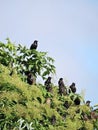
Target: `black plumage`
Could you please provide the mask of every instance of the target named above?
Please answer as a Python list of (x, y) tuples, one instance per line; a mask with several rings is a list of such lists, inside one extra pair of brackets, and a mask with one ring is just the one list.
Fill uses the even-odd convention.
[(55, 125), (56, 121), (56, 116), (54, 115), (52, 115), (51, 120), (51, 124), (54, 125)]
[(59, 94), (62, 95), (66, 95), (67, 93), (67, 89), (65, 87), (63, 80), (63, 78), (60, 78), (58, 82), (59, 88)]
[(37, 49), (38, 45), (38, 41), (36, 40), (35, 40), (30, 47), (30, 49)]
[(74, 101), (75, 105), (80, 105), (81, 102), (78, 96), (77, 99), (76, 97)]
[(76, 90), (75, 83), (72, 83), (69, 87), (69, 94), (71, 92), (76, 93)]
[(91, 101), (87, 100), (89, 101), (86, 101), (86, 105), (89, 106), (90, 106)]
[(69, 104), (68, 101), (66, 101), (64, 102), (64, 106), (67, 110), (69, 108)]
[(31, 85), (33, 85), (35, 81), (33, 74), (29, 71), (25, 72), (25, 73), (27, 77), (27, 83)]
[(51, 81), (51, 77), (48, 77), (48, 78), (45, 82), (44, 84), (46, 88), (46, 89), (48, 92), (52, 92), (52, 86)]

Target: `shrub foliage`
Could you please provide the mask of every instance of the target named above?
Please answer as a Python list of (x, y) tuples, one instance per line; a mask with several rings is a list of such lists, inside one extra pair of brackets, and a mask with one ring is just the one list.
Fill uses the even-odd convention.
[[(98, 130), (98, 105), (92, 107), (92, 108), (88, 106), (84, 103), (83, 98), (78, 94), (71, 93), (64, 95), (60, 95), (58, 86), (54, 86), (52, 83), (52, 92), (48, 92), (43, 84), (30, 85), (25, 82), (21, 80), (20, 74), (21, 70), (24, 71), (30, 69), (33, 73), (35, 76), (39, 75), (43, 76), (43, 78), (51, 72), (55, 72), (55, 67), (49, 63), (55, 61), (51, 58), (46, 56), (46, 53), (33, 50), (25, 49), (27, 48), (20, 45), (17, 47), (13, 44), (7, 38), (8, 42), (7, 44), (0, 43), (0, 129), (3, 130)], [(75, 105), (74, 100), (74, 99), (78, 97), (81, 101), (81, 105)], [(18, 73), (13, 73), (11, 76), (10, 74), (13, 68)], [(43, 66), (39, 66), (39, 65), (41, 61), (42, 65)], [(47, 67), (47, 70), (44, 69)], [(31, 66), (32, 64), (33, 62), (33, 66)], [(37, 66), (38, 68), (35, 67)]]
[(21, 73), (23, 76), (25, 72), (28, 71), (32, 72), (35, 77), (40, 76), (44, 79), (45, 77), (51, 73), (55, 73), (55, 66), (53, 65), (54, 61), (54, 59), (48, 56), (47, 57), (47, 52), (40, 52), (34, 49), (30, 50), (32, 49), (27, 49), (26, 46), (21, 46), (19, 43), (17, 46), (11, 42), (9, 38), (6, 38), (7, 42), (6, 44), (1, 42), (0, 43), (0, 62), (5, 66), (9, 66), (9, 67), (11, 71), (12, 74), (15, 69), (18, 72), (16, 73)]

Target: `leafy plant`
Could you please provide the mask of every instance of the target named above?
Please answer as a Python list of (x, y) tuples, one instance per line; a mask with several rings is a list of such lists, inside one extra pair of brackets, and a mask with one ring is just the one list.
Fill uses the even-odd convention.
[[(47, 92), (47, 91), (44, 85), (40, 84), (33, 85), (31, 86), (24, 82), (20, 79), (20, 74), (21, 74), (23, 78), (25, 71), (31, 71), (33, 72), (35, 76), (39, 75), (44, 77), (45, 78), (50, 72), (54, 72), (54, 69), (52, 70), (50, 62), (53, 59), (49, 58), (46, 54), (48, 53), (39, 52), (35, 50), (30, 50), (25, 48), (27, 47), (22, 47), (21, 45), (15, 46), (11, 43), (9, 39), (7, 39), (8, 43), (7, 44), (1, 43), (0, 44), (0, 130), (61, 130), (98, 130), (98, 105), (96, 105), (92, 108), (86, 105), (84, 100), (79, 94), (69, 93), (65, 95), (60, 95), (58, 92), (58, 87), (53, 85), (52, 86), (52, 92)], [(74, 101), (77, 99), (78, 98), (81, 103), (77, 105)], [(13, 73), (15, 69), (18, 72), (11, 75), (13, 76), (8, 75), (13, 71)], [(51, 68), (51, 70), (48, 74), (47, 72), (49, 68)], [(34, 63), (31, 62), (33, 61)], [(37, 66), (38, 68), (35, 67)]]
[(8, 66), (11, 71), (10, 74), (11, 75), (13, 74), (14, 68), (17, 72), (18, 73), (23, 75), (26, 74), (24, 73), (28, 71), (32, 72), (35, 77), (40, 76), (44, 79), (45, 77), (51, 73), (55, 73), (55, 66), (53, 65), (54, 61), (54, 59), (48, 56), (47, 57), (47, 52), (38, 52), (38, 51), (33, 49), (31, 50), (32, 49), (27, 49), (25, 45), (24, 47), (19, 44), (17, 45), (19, 46), (16, 46), (11, 42), (9, 38), (5, 39), (7, 40), (7, 44), (3, 44), (5, 43), (0, 42), (0, 61), (3, 65)]

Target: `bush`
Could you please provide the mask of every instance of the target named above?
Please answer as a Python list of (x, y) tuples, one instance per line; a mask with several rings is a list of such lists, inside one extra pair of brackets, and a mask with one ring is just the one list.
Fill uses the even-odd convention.
[[(39, 52), (35, 50), (30, 50), (25, 48), (27, 47), (22, 47), (21, 45), (15, 46), (15, 45), (11, 43), (9, 39), (7, 39), (7, 44), (0, 42), (0, 129), (3, 130), (60, 130), (58, 129), (65, 130), (97, 130), (98, 128), (98, 105), (97, 105), (93, 107), (92, 108), (86, 105), (85, 102), (82, 97), (78, 94), (71, 93), (69, 94), (63, 95), (61, 96), (58, 92), (58, 87), (52, 84), (52, 92), (47, 92), (44, 85), (40, 84), (32, 85), (27, 84), (25, 81), (20, 79), (23, 78), (25, 71), (32, 71), (33, 75), (35, 76), (39, 75), (43, 78), (45, 78), (48, 74), (56, 72), (55, 71), (55, 67), (51, 64), (49, 63), (52, 62), (52, 64), (54, 60), (46, 55), (47, 53), (43, 52)], [(79, 101), (83, 104), (76, 104), (76, 99), (81, 100)], [(21, 73), (22, 77), (20, 75)]]

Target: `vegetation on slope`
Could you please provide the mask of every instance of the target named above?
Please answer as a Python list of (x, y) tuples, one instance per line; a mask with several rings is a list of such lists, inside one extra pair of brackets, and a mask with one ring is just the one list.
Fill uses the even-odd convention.
[[(16, 68), (15, 71), (11, 76), (10, 73), (11, 71), (9, 65), (5, 65), (3, 61), (1, 64), (0, 62), (0, 129), (3, 130), (91, 130), (98, 129), (98, 105), (94, 111), (94, 107), (90, 107), (85, 104), (82, 98), (79, 94), (76, 94), (72, 93), (64, 95), (61, 95), (57, 92), (59, 91), (58, 86), (54, 86), (52, 83), (52, 92), (47, 92), (47, 91), (44, 85), (40, 84), (33, 85), (29, 85), (26, 81), (22, 80), (22, 79), (19, 72)], [(78, 97), (80, 99), (81, 103), (80, 105), (75, 105), (75, 104), (74, 100)], [(67, 105), (64, 104), (67, 102)], [(3, 57), (0, 58), (3, 59)]]

